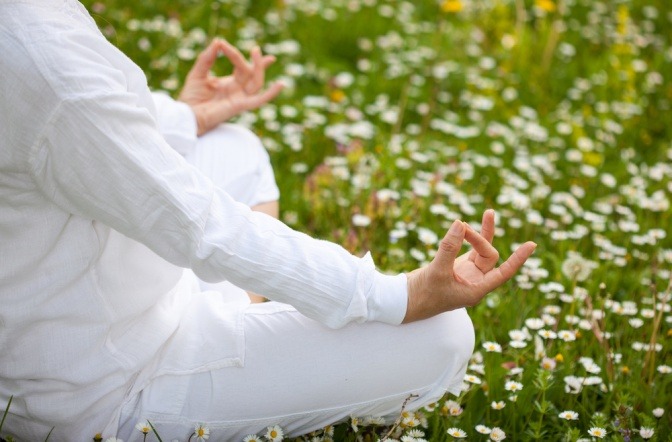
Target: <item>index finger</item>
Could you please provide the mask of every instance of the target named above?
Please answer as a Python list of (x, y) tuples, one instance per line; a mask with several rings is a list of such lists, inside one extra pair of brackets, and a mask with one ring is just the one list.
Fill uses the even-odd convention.
[(483, 282), (485, 290), (489, 292), (500, 286), (513, 277), (531, 255), (534, 251), (537, 245), (533, 242), (530, 241), (523, 244), (499, 267), (492, 270), (485, 275)]
[(222, 39), (217, 39), (218, 47), (221, 51), (233, 65), (235, 69), (241, 69), (237, 72), (241, 72), (246, 76), (252, 75), (252, 67), (247, 61), (240, 51), (235, 47), (226, 41)]
[(495, 229), (495, 212), (493, 209), (489, 209), (484, 212), (482, 219), (481, 234), (489, 243), (492, 243), (494, 237)]
[(465, 239), (473, 248), (473, 252), (477, 252), (473, 259), (477, 259), (479, 256), (488, 261), (492, 261), (492, 267), (496, 263), (499, 258), (499, 253), (487, 239), (481, 234), (479, 234), (467, 225), (466, 228)]

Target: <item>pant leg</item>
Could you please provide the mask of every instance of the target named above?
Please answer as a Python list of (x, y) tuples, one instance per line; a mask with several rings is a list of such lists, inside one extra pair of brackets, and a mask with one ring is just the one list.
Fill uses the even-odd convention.
[(178, 438), (186, 440), (196, 423), (203, 422), (210, 428), (212, 440), (241, 441), (246, 434), (259, 433), (269, 425), (280, 424), (288, 434), (294, 436), (318, 429), (351, 416), (384, 416), (390, 422), (397, 417), (406, 398), (412, 393), (420, 396), (408, 404), (408, 409), (418, 408), (439, 399), (447, 390), (457, 393), (473, 350), (474, 338), (472, 323), (464, 309), (446, 313), (427, 320), (399, 326), (377, 323), (351, 324), (339, 330), (329, 329), (303, 316), (288, 306), (272, 302), (252, 305), (245, 312), (245, 359), (243, 367), (230, 367), (187, 376), (164, 376), (155, 380), (125, 412), (125, 419), (120, 436), (125, 440), (140, 440), (136, 434), (132, 439), (127, 431), (140, 419), (150, 419), (164, 439)]
[(232, 124), (222, 124), (199, 138), (194, 150), (185, 156), (186, 160), (197, 168), (207, 176), (219, 187), (223, 189), (237, 201), (241, 202), (251, 207), (258, 204), (278, 200), (279, 194), (269, 156), (258, 137), (244, 127)]

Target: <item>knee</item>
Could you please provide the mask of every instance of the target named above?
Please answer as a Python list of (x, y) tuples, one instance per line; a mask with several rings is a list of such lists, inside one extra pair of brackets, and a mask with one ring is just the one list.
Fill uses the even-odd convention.
[(225, 144), (239, 150), (244, 151), (249, 155), (253, 155), (261, 159), (265, 159), (268, 155), (259, 137), (249, 129), (241, 125), (230, 123), (220, 125), (214, 132), (214, 134), (219, 134), (220, 138), (223, 142)]
[(471, 358), (474, 349), (475, 337), (473, 324), (466, 310), (467, 309), (460, 309), (437, 316), (437, 326), (442, 332), (437, 343), (439, 347), (438, 351), (448, 355), (454, 355), (458, 360), (467, 361)]
[(473, 324), (465, 309), (460, 309), (448, 312), (429, 319), (424, 338), (427, 342), (424, 358), (427, 363), (426, 366), (429, 371), (428, 376), (435, 379), (452, 379), (451, 383), (461, 377), (473, 353), (475, 340)]

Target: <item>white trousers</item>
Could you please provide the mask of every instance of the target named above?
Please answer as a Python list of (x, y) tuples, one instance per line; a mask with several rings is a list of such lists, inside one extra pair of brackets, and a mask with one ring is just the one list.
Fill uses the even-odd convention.
[[(143, 435), (133, 428), (137, 422), (148, 419), (157, 429), (163, 440), (187, 440), (197, 422), (210, 427), (212, 441), (242, 441), (244, 435), (263, 432), (267, 426), (278, 424), (291, 436), (296, 436), (353, 416), (377, 416), (392, 421), (397, 417), (406, 398), (413, 394), (419, 396), (407, 405), (408, 409), (418, 408), (439, 399), (448, 391), (458, 393), (475, 342), (471, 320), (464, 309), (449, 312), (424, 321), (398, 326), (376, 323), (350, 324), (340, 330), (333, 330), (303, 316), (290, 306), (275, 302), (248, 305), (244, 319), (245, 346), (243, 366), (223, 368), (189, 375), (168, 375), (157, 378), (122, 410), (119, 437), (127, 441), (141, 441)], [(246, 130), (227, 125), (200, 139), (199, 146), (189, 160), (242, 202), (252, 205), (277, 199), (278, 195), (267, 154), (256, 138)], [(229, 296), (233, 286), (224, 284), (221, 289)], [(244, 298), (246, 293), (234, 287)]]

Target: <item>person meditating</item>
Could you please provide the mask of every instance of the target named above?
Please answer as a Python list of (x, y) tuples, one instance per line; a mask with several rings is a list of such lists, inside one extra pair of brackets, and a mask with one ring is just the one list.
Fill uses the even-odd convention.
[[(143, 71), (103, 37), (84, 7), (74, 0), (0, 0), (0, 313), (0, 404), (14, 397), (3, 430), (23, 440), (43, 440), (53, 427), (50, 440), (89, 440), (97, 433), (129, 440), (142, 438), (134, 428), (139, 420), (150, 420), (164, 438), (188, 438), (197, 422), (206, 423), (218, 440), (236, 440), (278, 423), (291, 435), (302, 434), (348, 417), (372, 415), (394, 420), (408, 395), (415, 395), (408, 408), (418, 408), (449, 392), (457, 393), (474, 344), (473, 326), (465, 310), (512, 277), (534, 250), (534, 243), (524, 243), (498, 268), (499, 253), (493, 246), (494, 212), (485, 211), (480, 234), (461, 221), (454, 221), (429, 265), (406, 274), (388, 275), (377, 271), (369, 255), (356, 258), (340, 246), (294, 231), (273, 217), (278, 196), (268, 157), (257, 139), (244, 129), (223, 123), (240, 112), (262, 105), (280, 92), (279, 84), (264, 89), (264, 71), (273, 60), (254, 49), (249, 62), (224, 40), (216, 40), (200, 55), (187, 79), (179, 102), (150, 92)], [(220, 52), (235, 65), (231, 76), (213, 78), (208, 72)], [(249, 303), (244, 291), (260, 294), (275, 302)], [(473, 250), (457, 257), (464, 239)]]

